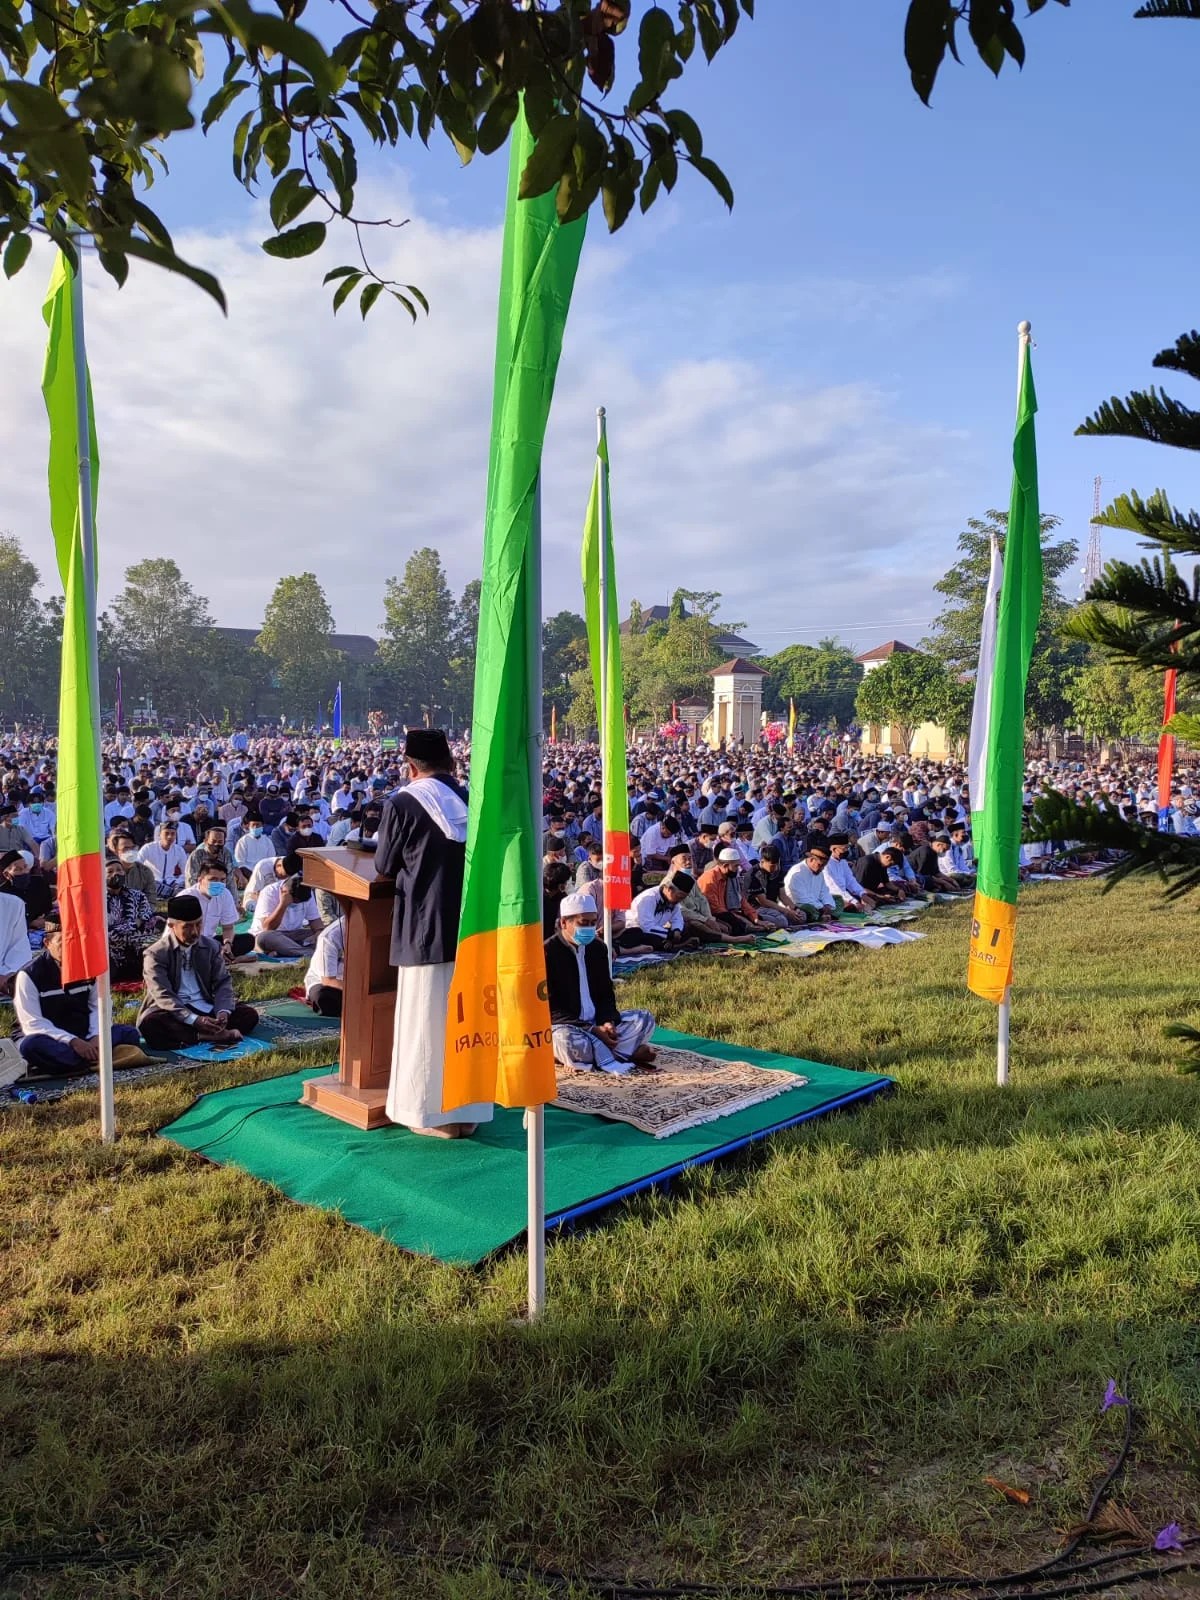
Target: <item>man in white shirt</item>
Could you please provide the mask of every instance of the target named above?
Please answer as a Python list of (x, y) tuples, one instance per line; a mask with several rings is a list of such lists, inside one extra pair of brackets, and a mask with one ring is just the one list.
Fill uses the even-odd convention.
[(332, 1017), (341, 1017), (343, 1005), (345, 917), (339, 916), (324, 928), (318, 938), (314, 953), (305, 975), (304, 986), (308, 1003), (317, 1014)]
[(651, 823), (641, 835), (643, 867), (654, 868), (665, 867), (672, 850), (680, 837), (680, 825), (677, 817), (669, 813), (659, 821)]
[(157, 893), (160, 898), (168, 898), (177, 893), (183, 887), (186, 868), (186, 854), (179, 842), (176, 825), (165, 820), (159, 827), (156, 840), (142, 847), (139, 853), (139, 859), (150, 866), (155, 873), (157, 882)]
[(280, 857), (273, 853), (255, 864), (242, 897), (242, 907), (245, 912), (252, 912), (262, 891), (275, 878), (275, 866)]
[(826, 880), (825, 871), (830, 859), (830, 850), (825, 841), (818, 842), (814, 839), (807, 850), (805, 856), (786, 873), (784, 884), (784, 892), (796, 910), (803, 912), (811, 922), (834, 916), (836, 910), (830, 888)]
[(849, 836), (843, 833), (835, 833), (830, 835), (827, 841), (830, 851), (830, 858), (824, 870), (824, 880), (832, 895), (841, 898), (846, 909), (855, 910), (874, 909), (875, 899), (865, 892), (855, 876), (848, 859), (850, 846)]
[(54, 833), (56, 826), (56, 806), (46, 803), (43, 790), (36, 787), (31, 789), (29, 803), (19, 811), (16, 820), (18, 825), (25, 828), (37, 845)]
[(220, 944), (227, 960), (246, 953), (254, 946), (251, 934), (236, 935), (235, 930), (238, 919), (238, 908), (234, 897), (228, 887), (228, 876), (225, 868), (219, 861), (206, 862), (199, 873), (195, 890), (202, 906), (202, 934)]
[(0, 894), (0, 994), (11, 994), (15, 975), (33, 959), (33, 953), (29, 941), (24, 902), (16, 895)]
[(686, 941), (686, 929), (681, 904), (694, 885), (694, 880), (688, 873), (677, 873), (656, 887), (645, 890), (634, 898), (627, 920), (626, 930), (619, 943), (650, 945), (658, 952), (680, 949)]
[(249, 813), (245, 818), (242, 832), (233, 848), (235, 864), (241, 875), (243, 884), (249, 880), (255, 866), (261, 861), (275, 854), (274, 848), (267, 834), (263, 823), (256, 813)]
[[(64, 985), (61, 972), (62, 938), (61, 924), (48, 918), (43, 950), (16, 973), (13, 992), (18, 1031), (18, 1051), (28, 1075), (58, 1075), (88, 1072), (99, 1060), (99, 1015), (97, 987), (93, 979)], [(111, 1031), (114, 1066), (130, 1066), (144, 1063), (147, 1059), (139, 1047), (138, 1029), (128, 1024), (114, 1024)], [(10, 1079), (18, 1075), (4, 1067), (0, 1071)]]
[(313, 950), (323, 925), (312, 888), (299, 882), (304, 863), (297, 854), (291, 853), (276, 860), (274, 878), (266, 884), (256, 901), (251, 931), (255, 938), (255, 947), (260, 953), (295, 958)]

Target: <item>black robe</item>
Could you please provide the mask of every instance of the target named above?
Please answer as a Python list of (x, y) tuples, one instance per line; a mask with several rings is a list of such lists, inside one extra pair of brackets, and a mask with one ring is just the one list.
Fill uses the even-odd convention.
[[(402, 791), (385, 800), (377, 837), (375, 864), (377, 876), (396, 880), (390, 959), (393, 965), (411, 967), (453, 962), (456, 954), (465, 862), (465, 844), (447, 838), (421, 805)], [(466, 791), (448, 774), (433, 775), (466, 801)]]

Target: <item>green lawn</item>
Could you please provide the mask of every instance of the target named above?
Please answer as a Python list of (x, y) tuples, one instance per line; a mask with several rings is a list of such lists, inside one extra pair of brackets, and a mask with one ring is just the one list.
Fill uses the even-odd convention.
[[(1197, 1289), (1200, 1282), (1200, 1079), (1178, 1075), (1160, 1024), (1196, 1008), (1196, 917), (1139, 885), (1103, 896), (1095, 883), (1035, 889), (1022, 901), (1011, 1089), (994, 1089), (995, 1012), (964, 990), (966, 906), (928, 912), (922, 943), (875, 952), (842, 949), (807, 961), (684, 962), (627, 984), (624, 994), (680, 1029), (894, 1075), (900, 1091), (853, 1114), (807, 1126), (620, 1210), (548, 1252), (550, 1317), (534, 1330), (515, 1324), (526, 1283), (519, 1251), (473, 1274), (419, 1260), (154, 1138), (196, 1093), (246, 1078), (248, 1062), (118, 1090), (119, 1144), (102, 1148), (91, 1098), (0, 1112), (0, 1551), (103, 1539), (141, 1554), (109, 1569), (16, 1575), (9, 1592), (41, 1597), (439, 1596), (485, 1600), (532, 1592), (499, 1579), (488, 1558), (522, 1558), (579, 1572), (713, 1580), (987, 1568), (1052, 1552), (1120, 1435), (1120, 1413), (1098, 1412), (1106, 1378), (1123, 1376), (1142, 1405), (1137, 1462), (1122, 1497), (1153, 1529), (1172, 1519), (1196, 1527), (1196, 1477), (1186, 1469), (1200, 1383)], [(1031, 1491), (1029, 1507), (1012, 1506), (981, 1482), (987, 1474)]]

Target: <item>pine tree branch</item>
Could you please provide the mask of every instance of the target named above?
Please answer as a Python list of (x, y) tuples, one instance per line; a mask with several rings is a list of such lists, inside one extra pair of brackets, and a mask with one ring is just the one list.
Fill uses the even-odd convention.
[[(1154, 367), (1179, 372), (1200, 380), (1200, 333), (1194, 330), (1180, 336), (1174, 346), (1158, 353), (1152, 363)], [(1200, 0), (1197, 0), (1196, 10), (1192, 13), (1200, 20)]]
[(1157, 549), (1168, 548), (1174, 553), (1200, 555), (1200, 513), (1193, 511), (1184, 512), (1172, 507), (1164, 490), (1157, 490), (1144, 500), (1135, 490), (1119, 497), (1097, 519), (1101, 525), (1142, 534), (1147, 546)]
[(1090, 590), (1086, 601), (1063, 623), (1063, 635), (1081, 639), (1142, 668), (1162, 671), (1175, 666), (1184, 678), (1200, 676), (1200, 569), (1194, 571), (1191, 587), (1174, 568), (1157, 558), (1136, 565), (1112, 561)]
[(1145, 0), (1145, 2), (1134, 14), (1135, 19), (1179, 19), (1200, 20), (1200, 0)]
[(1200, 889), (1200, 838), (1188, 838), (1154, 831), (1125, 821), (1114, 811), (1098, 809), (1095, 805), (1079, 805), (1053, 789), (1043, 794), (1035, 803), (1025, 836), (1029, 841), (1064, 844), (1072, 840), (1106, 850), (1121, 851), (1124, 855), (1104, 881), (1105, 894), (1126, 877), (1156, 873), (1165, 886), (1167, 900), (1177, 900)]
[(1200, 414), (1153, 387), (1146, 391), (1135, 392), (1124, 400), (1114, 397), (1100, 406), (1096, 413), (1076, 429), (1076, 435), (1127, 437), (1189, 450), (1200, 450)]

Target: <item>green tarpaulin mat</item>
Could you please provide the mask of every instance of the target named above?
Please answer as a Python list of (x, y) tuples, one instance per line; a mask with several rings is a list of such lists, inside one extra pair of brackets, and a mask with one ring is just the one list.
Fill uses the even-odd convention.
[[(306, 1070), (206, 1095), (161, 1132), (164, 1137), (217, 1163), (238, 1166), (297, 1201), (331, 1211), (406, 1250), (457, 1264), (474, 1264), (524, 1233), (526, 1222), (526, 1145), (522, 1111), (497, 1108), (493, 1121), (467, 1140), (430, 1140), (394, 1126), (365, 1132), (298, 1104), (305, 1079), (329, 1072), (327, 1068)], [(547, 1230), (561, 1228), (602, 1207), (671, 1178), (686, 1167), (714, 1160), (766, 1135), (874, 1095), (891, 1085), (891, 1079), (659, 1029), (654, 1042), (804, 1075), (809, 1081), (788, 1094), (660, 1140), (624, 1124), (548, 1107), (545, 1120)]]

